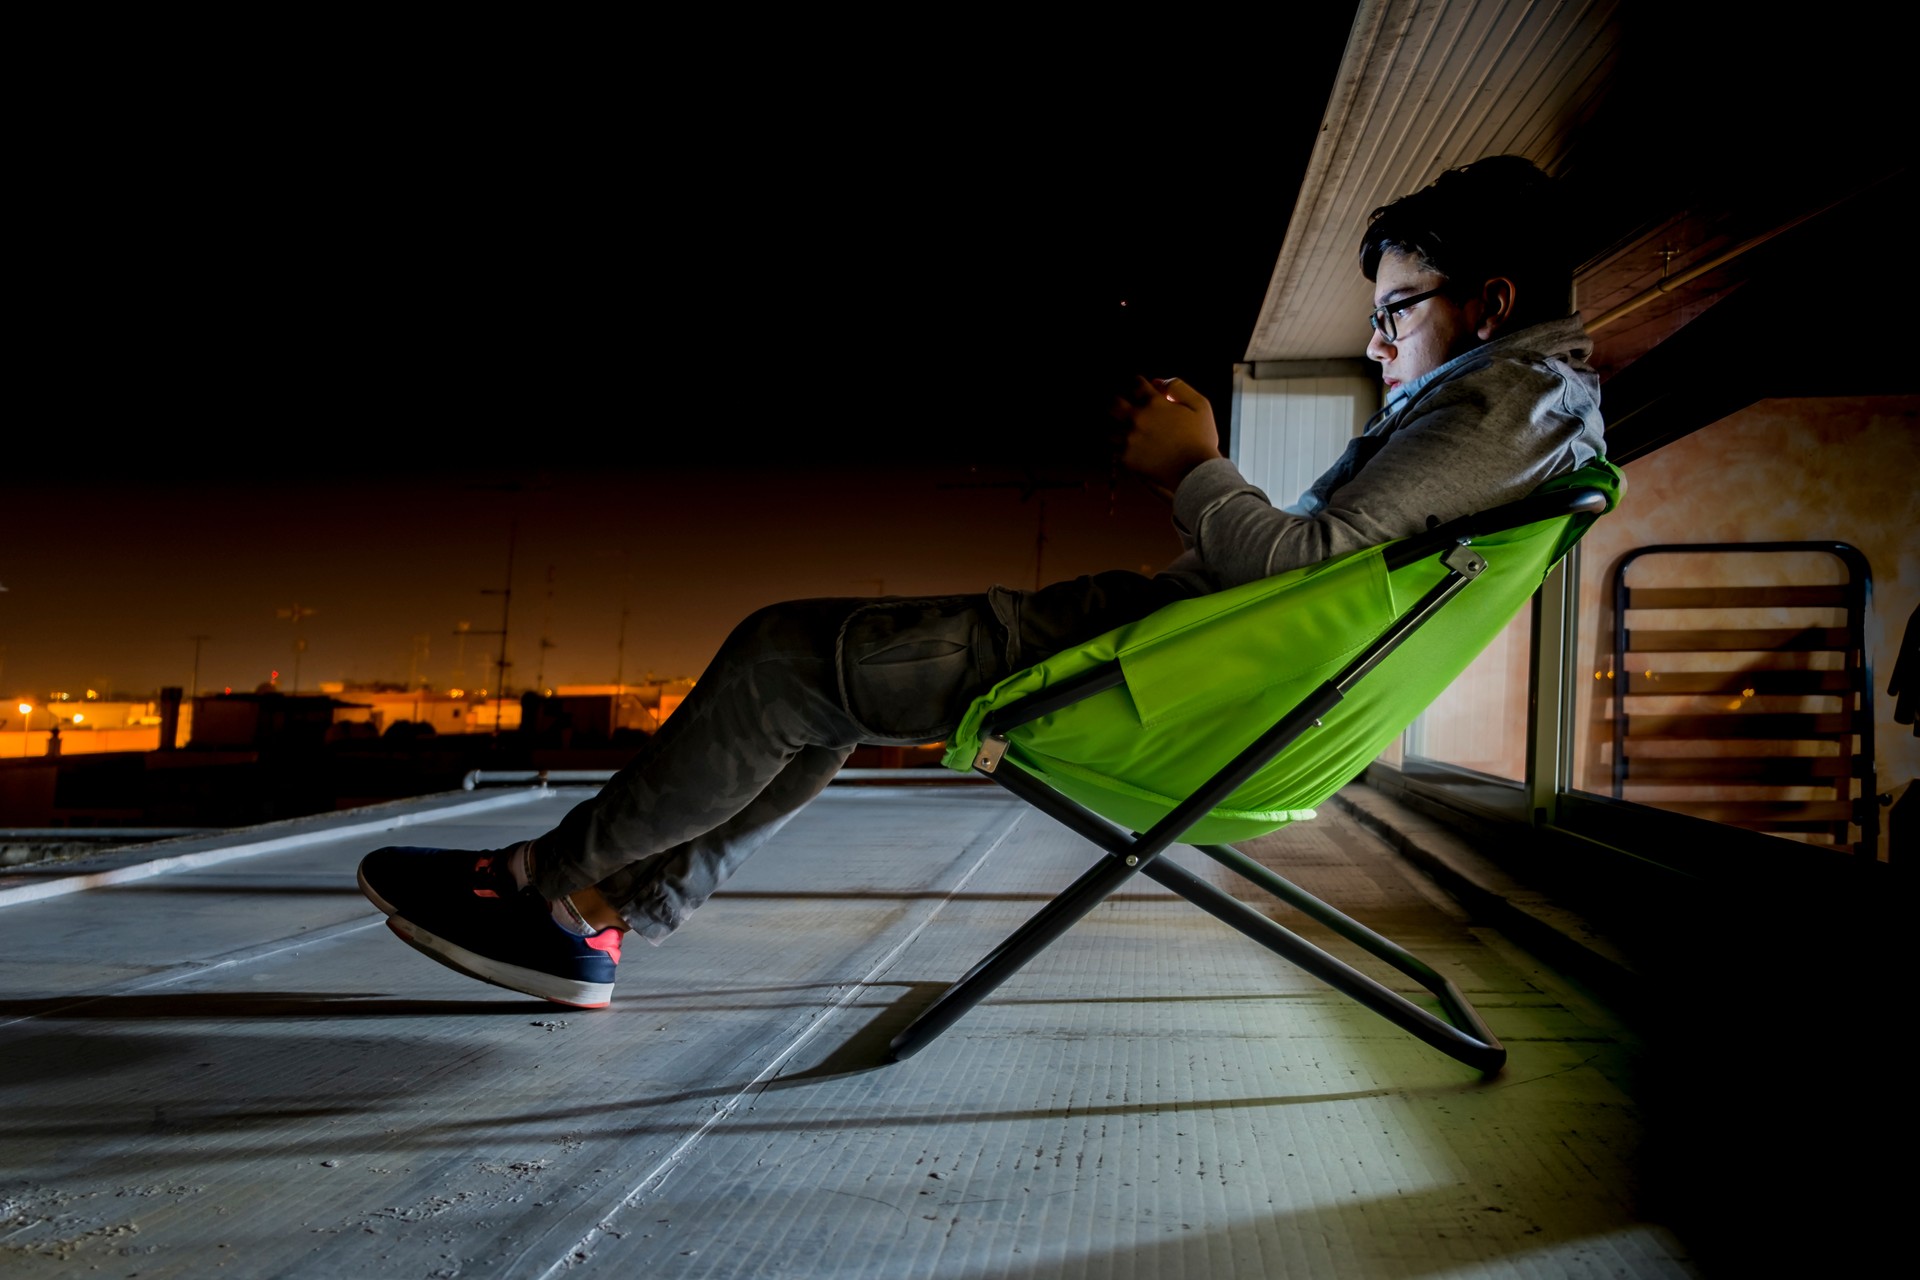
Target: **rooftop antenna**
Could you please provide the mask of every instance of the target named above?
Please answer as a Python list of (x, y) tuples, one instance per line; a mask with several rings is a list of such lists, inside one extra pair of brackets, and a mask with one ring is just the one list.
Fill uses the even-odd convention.
[(500, 638), (499, 654), (497, 660), (496, 715), (493, 733), (496, 738), (500, 735), (508, 672), (511, 665), (507, 656), (514, 550), (517, 533), (517, 520), (510, 523), (505, 585), (498, 589), (480, 589), (482, 595), (498, 595), (502, 597), (501, 627), (496, 631), (474, 631), (469, 633), (478, 635), (497, 634)]
[(547, 569), (546, 581), (545, 606), (542, 633), (538, 644), (539, 655), (535, 681), (533, 688), (544, 697), (545, 692), (544, 675), (544, 662), (546, 651), (557, 647), (551, 636), (551, 615), (554, 590), (555, 566), (550, 563)]
[[(499, 654), (495, 664), (497, 669), (496, 710), (494, 734), (497, 739), (501, 731), (500, 717), (503, 713), (508, 674), (511, 664), (507, 656), (514, 548), (517, 534), (517, 520), (510, 521), (506, 578), (504, 586), (499, 589), (482, 589), (481, 595), (502, 595), (501, 625), (497, 632), (474, 632), (470, 634), (498, 634), (500, 638)], [(526, 493), (549, 487), (541, 485), (530, 485), (515, 481), (506, 481), (501, 483), (471, 484), (465, 488), (506, 493)]]
[(407, 686), (409, 690), (416, 691), (428, 682), (419, 675), (423, 663), (430, 661), (430, 636), (426, 634), (415, 634), (412, 638)]
[(967, 488), (1009, 488), (1019, 490), (1021, 503), (1037, 497), (1037, 514), (1034, 555), (1035, 574), (1034, 589), (1038, 590), (1046, 585), (1044, 573), (1044, 549), (1046, 542), (1046, 506), (1043, 491), (1053, 489), (1086, 489), (1086, 482), (1054, 481), (1042, 481), (1032, 471), (1023, 480), (947, 482), (937, 486), (944, 489)]
[(307, 648), (307, 641), (299, 632), (300, 625), (304, 619), (315, 615), (318, 610), (295, 603), (289, 606), (276, 610), (276, 617), (291, 620), (295, 628), (294, 654), (295, 660), (291, 693), (297, 695), (300, 687), (300, 668), (304, 652)]
[(628, 552), (628, 570), (623, 576), (623, 589), (618, 636), (616, 644), (616, 699), (624, 693), (624, 652), (627, 627), (630, 611), (631, 577), (631, 553)]
[(472, 625), (469, 620), (462, 619), (456, 622), (453, 633), (457, 640), (456, 655), (456, 663), (453, 675), (452, 688), (463, 691), (466, 683), (465, 658), (466, 639), (471, 632)]
[(213, 637), (206, 635), (196, 634), (188, 637), (194, 644), (194, 652), (189, 700), (197, 698), (198, 682), (202, 644)]

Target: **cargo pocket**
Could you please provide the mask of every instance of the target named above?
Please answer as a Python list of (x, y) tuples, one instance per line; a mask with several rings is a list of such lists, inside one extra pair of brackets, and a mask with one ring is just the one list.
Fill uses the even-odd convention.
[(843, 707), (866, 731), (868, 741), (927, 742), (944, 739), (955, 728), (971, 701), (1003, 676), (1005, 641), (983, 595), (888, 600), (865, 604), (849, 615), (838, 638), (837, 653)]

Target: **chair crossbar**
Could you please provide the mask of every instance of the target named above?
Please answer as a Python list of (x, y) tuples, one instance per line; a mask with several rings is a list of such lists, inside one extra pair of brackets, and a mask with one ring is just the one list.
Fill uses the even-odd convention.
[[(1403, 948), (1227, 845), (1197, 846), (1201, 852), (1288, 903), (1408, 977), (1435, 997), (1447, 1016), (1445, 1022), (1398, 992), (1394, 991), (1171, 862), (1156, 861), (1145, 873), (1288, 959), (1317, 978), (1362, 1003), (1437, 1049), (1489, 1075), (1499, 1071), (1506, 1061), (1506, 1050), (1456, 985)], [(1215, 902), (1223, 902), (1251, 921), (1246, 926), (1227, 917), (1164, 872), (1175, 873)]]

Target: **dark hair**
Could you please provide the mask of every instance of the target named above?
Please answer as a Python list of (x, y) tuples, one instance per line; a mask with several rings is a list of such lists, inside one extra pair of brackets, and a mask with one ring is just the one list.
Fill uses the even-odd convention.
[(1444, 172), (1430, 184), (1372, 212), (1360, 246), (1362, 272), (1369, 281), (1375, 280), (1381, 256), (1390, 249), (1416, 258), (1429, 269), (1470, 288), (1498, 275), (1510, 278), (1516, 287), (1516, 316), (1530, 323), (1567, 314), (1571, 310), (1572, 254), (1567, 242), (1574, 229), (1557, 183), (1525, 157), (1499, 154)]

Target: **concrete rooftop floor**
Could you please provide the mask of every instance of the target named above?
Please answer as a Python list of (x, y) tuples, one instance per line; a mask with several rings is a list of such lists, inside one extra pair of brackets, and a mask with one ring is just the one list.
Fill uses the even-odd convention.
[[(885, 1065), (887, 1039), (1094, 858), (1091, 846), (994, 787), (836, 785), (791, 823), (677, 934), (657, 949), (630, 939), (611, 1009), (569, 1011), (466, 979), (400, 944), (353, 883), (358, 857), (383, 843), (495, 847), (542, 832), (590, 788), (458, 793), (10, 872), (0, 886), (0, 1272), (8, 1276), (562, 1276), (977, 1278), (1682, 1276), (1702, 1274), (1678, 1232), (1642, 1207), (1643, 1114), (1633, 1094), (1635, 1038), (1575, 982), (1467, 913), (1342, 806), (1241, 848), (1439, 968), (1475, 1003), (1512, 1055), (1503, 1073), (1485, 1080), (1142, 878), (1111, 898), (914, 1059)], [(1283, 906), (1273, 916), (1423, 1002), (1425, 993)], [(1191, 849), (1167, 855), (1223, 887), (1239, 883)]]

